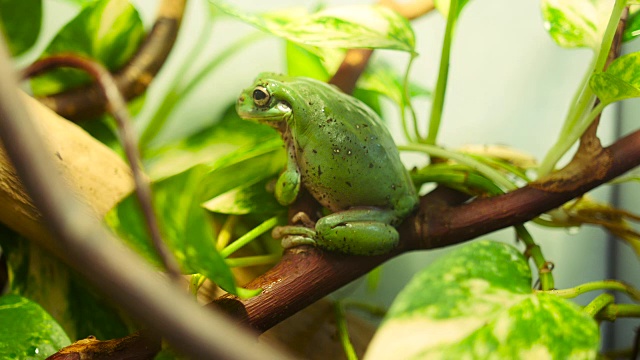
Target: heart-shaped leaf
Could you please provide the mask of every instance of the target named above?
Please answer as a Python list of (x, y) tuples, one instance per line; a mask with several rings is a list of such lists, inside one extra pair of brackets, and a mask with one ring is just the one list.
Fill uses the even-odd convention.
[(614, 4), (614, 0), (542, 0), (541, 4), (546, 29), (558, 45), (569, 48), (584, 47), (588, 47), (595, 50), (599, 48)]
[(352, 48), (370, 48), (399, 50), (413, 53), (415, 46), (415, 38), (412, 28), (406, 19), (395, 12), (386, 7), (377, 5), (348, 5), (328, 8), (312, 14), (304, 12), (287, 10), (266, 14), (259, 16), (242, 12), (220, 1), (209, 0), (227, 14), (254, 26), (261, 30), (307, 47)]
[(599, 343), (597, 323), (577, 306), (559, 297), (543, 293), (533, 293), (531, 289), (531, 271), (524, 257), (513, 246), (487, 241), (482, 241), (465, 245), (444, 256), (416, 275), (397, 297), (368, 350), (364, 359), (414, 358), (428, 359), (435, 358), (468, 359), (483, 358), (525, 358), (582, 359), (595, 358)]
[(640, 97), (640, 52), (634, 52), (620, 57), (611, 63), (605, 72), (595, 73), (590, 80), (590, 86), (602, 103), (607, 104), (629, 98)]
[[(88, 3), (79, 14), (62, 28), (47, 47), (40, 57), (46, 57), (54, 54), (71, 53), (91, 58), (100, 62), (109, 69), (114, 70), (118, 69), (124, 65), (136, 51), (144, 36), (143, 24), (137, 11), (127, 0), (101, 0)], [(89, 81), (88, 75), (76, 69), (57, 69), (31, 79), (31, 83), (34, 94), (40, 96), (54, 94), (70, 88), (76, 87)]]
[(57, 322), (36, 303), (17, 295), (9, 295), (0, 296), (0, 343), (0, 359), (44, 359), (56, 352), (61, 348), (70, 344), (70, 340)]

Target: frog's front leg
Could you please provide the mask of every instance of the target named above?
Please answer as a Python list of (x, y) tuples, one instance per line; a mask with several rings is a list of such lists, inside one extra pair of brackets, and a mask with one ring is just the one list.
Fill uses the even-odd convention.
[(283, 206), (287, 206), (293, 203), (297, 197), (300, 189), (301, 175), (295, 157), (295, 149), (292, 142), (287, 140), (288, 138), (284, 135), (285, 142), (287, 145), (287, 164), (285, 169), (276, 182), (275, 192), (275, 196), (278, 202)]

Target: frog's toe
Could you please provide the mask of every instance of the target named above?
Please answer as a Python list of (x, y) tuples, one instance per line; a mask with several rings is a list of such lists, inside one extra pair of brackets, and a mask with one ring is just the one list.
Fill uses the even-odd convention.
[(317, 242), (311, 238), (305, 236), (299, 235), (288, 235), (284, 236), (281, 242), (281, 246), (286, 249), (302, 245), (308, 245), (315, 246)]
[(272, 231), (272, 237), (275, 239), (279, 239), (283, 238), (287, 236), (293, 236), (297, 235), (313, 239), (316, 233), (315, 230), (302, 226), (293, 226), (289, 225), (287, 226), (276, 226)]

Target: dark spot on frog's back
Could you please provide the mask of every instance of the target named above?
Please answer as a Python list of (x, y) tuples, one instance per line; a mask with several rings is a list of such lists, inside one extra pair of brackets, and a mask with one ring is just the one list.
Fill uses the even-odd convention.
[(348, 181), (345, 183), (350, 187), (352, 187), (352, 184)]
[(325, 121), (328, 123), (332, 123), (334, 120), (335, 119), (329, 118)]
[(369, 165), (369, 168), (373, 168), (374, 166), (373, 162), (372, 164), (371, 162)]

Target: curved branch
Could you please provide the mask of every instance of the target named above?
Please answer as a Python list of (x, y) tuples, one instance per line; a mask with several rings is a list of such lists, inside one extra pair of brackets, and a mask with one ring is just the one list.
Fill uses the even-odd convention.
[[(163, 0), (159, 7), (157, 18), (152, 29), (136, 53), (126, 65), (114, 75), (118, 89), (127, 101), (141, 95), (147, 88), (166, 60), (175, 42), (187, 0)], [(107, 106), (98, 84), (92, 84), (57, 94), (38, 98), (42, 103), (64, 117), (76, 121), (87, 119), (103, 114), (107, 111)]]
[[(418, 213), (406, 220), (399, 228), (401, 243), (392, 253), (374, 257), (346, 256), (309, 247), (298, 247), (285, 251), (281, 262), (269, 271), (245, 286), (264, 289), (262, 294), (250, 299), (242, 300), (228, 294), (215, 301), (212, 305), (220, 307), (243, 322), (262, 332), (334, 290), (339, 288), (361, 276), (392, 257), (408, 251), (433, 249), (460, 243), (494, 231), (528, 221), (547, 211), (551, 210), (624, 173), (640, 164), (640, 131), (636, 131), (605, 149), (600, 156), (606, 157), (608, 165), (605, 169), (594, 169), (588, 165), (583, 167), (582, 162), (572, 162), (562, 170), (527, 186), (504, 195), (465, 203), (468, 197), (452, 190), (440, 188), (422, 197)], [(577, 174), (594, 173), (599, 175), (584, 179), (573, 175)], [(594, 166), (599, 166), (605, 161), (593, 161)]]

